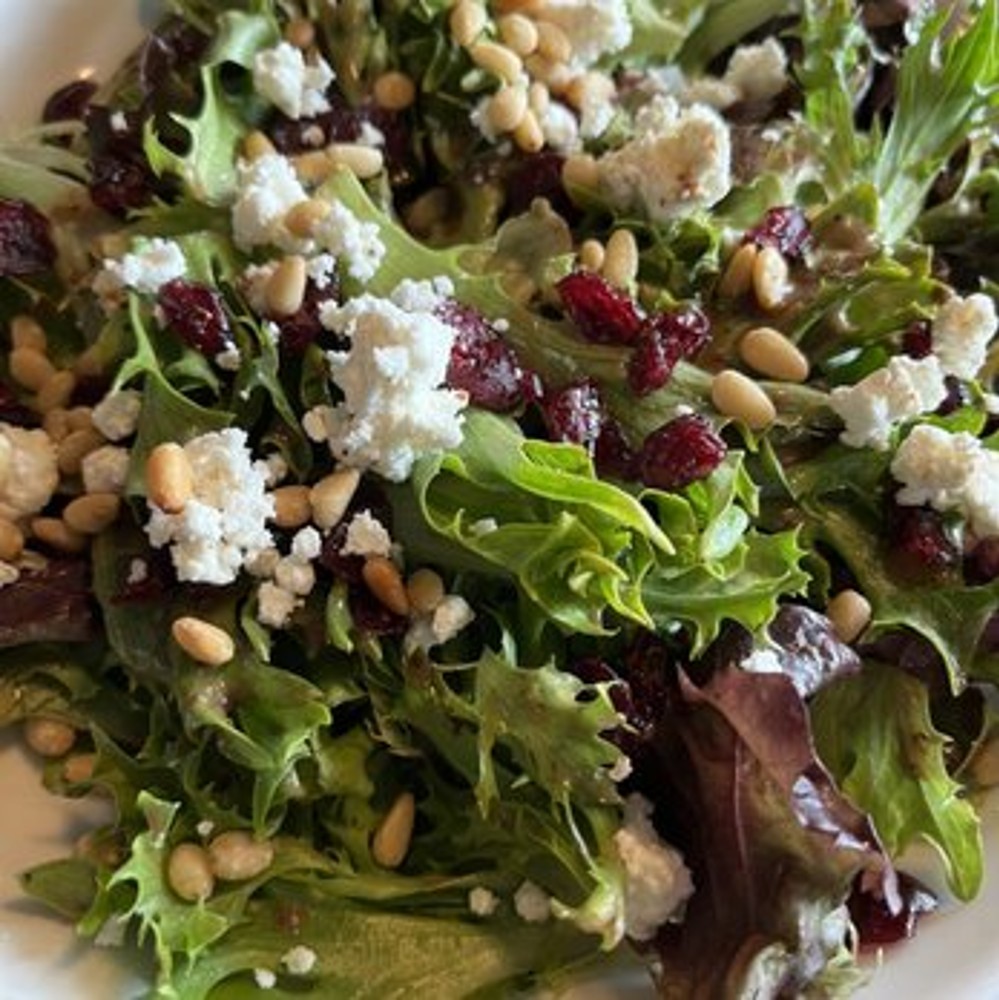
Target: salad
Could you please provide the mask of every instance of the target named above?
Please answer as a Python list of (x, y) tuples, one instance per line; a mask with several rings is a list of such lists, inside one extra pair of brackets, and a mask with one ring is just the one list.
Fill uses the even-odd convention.
[(662, 998), (847, 997), (872, 975), (864, 953), (910, 936), (937, 896), (904, 870), (910, 847), (931, 844), (948, 897), (972, 900), (984, 877), (978, 798), (995, 780), (999, 663), (999, 0), (936, 3), (742, 0), (170, 0), (157, 27), (109, 81), (75, 80), (51, 96), (38, 127), (0, 144), (0, 723), (21, 728), (54, 795), (108, 799), (114, 815), (65, 856), (23, 873), (23, 888), (92, 939), (146, 949), (155, 959), (154, 997), (484, 997), (559, 992), (583, 972), (640, 960)]

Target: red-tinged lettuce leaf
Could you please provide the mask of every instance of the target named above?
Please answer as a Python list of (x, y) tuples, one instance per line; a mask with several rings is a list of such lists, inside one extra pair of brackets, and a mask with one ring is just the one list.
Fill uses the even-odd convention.
[(683, 849), (697, 888), (682, 924), (665, 928), (656, 944), (662, 965), (660, 988), (663, 997), (679, 1000), (846, 994), (862, 977), (852, 960), (850, 923), (844, 905), (854, 878), (861, 872), (884, 882), (890, 896), (894, 891), (894, 873), (867, 818), (842, 797), (814, 752), (806, 707), (789, 678), (778, 674), (756, 675), (725, 667), (698, 689), (681, 673), (659, 729), (658, 759), (666, 781), (658, 800), (672, 839)]
[(43, 642), (85, 642), (96, 635), (87, 564), (83, 560), (61, 559), (48, 561), (41, 569), (23, 571), (16, 581), (4, 586), (0, 603), (0, 648)]

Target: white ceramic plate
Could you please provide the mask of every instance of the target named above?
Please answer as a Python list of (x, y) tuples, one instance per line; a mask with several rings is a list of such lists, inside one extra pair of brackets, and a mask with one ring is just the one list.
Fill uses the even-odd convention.
[[(99, 822), (100, 812), (90, 804), (55, 800), (41, 788), (39, 768), (27, 758), (11, 734), (0, 738), (0, 787), (4, 792), (0, 811), (0, 1000), (129, 1000), (142, 995), (145, 981), (141, 961), (120, 951), (97, 949), (77, 942), (72, 929), (23, 899), (18, 888), (17, 873), (32, 865), (64, 854), (80, 834)], [(83, 74), (104, 78), (155, 17), (156, 0), (0, 0), (0, 136), (6, 136), (36, 120), (46, 96), (57, 86)], [(861, 1000), (896, 1000), (905, 996), (922, 1000), (996, 1000), (999, 996), (999, 951), (994, 940), (999, 915), (999, 809), (999, 800), (994, 799), (987, 810), (985, 832), (993, 875), (975, 904), (926, 921), (916, 943), (893, 951), (871, 986), (860, 993)], [(637, 1000), (651, 996), (651, 991), (631, 978), (596, 984), (574, 994), (574, 1000)]]

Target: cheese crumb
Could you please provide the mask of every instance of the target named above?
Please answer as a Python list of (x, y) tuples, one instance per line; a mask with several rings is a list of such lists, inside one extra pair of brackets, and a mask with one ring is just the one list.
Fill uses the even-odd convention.
[(363, 222), (339, 201), (328, 202), (331, 210), (315, 230), (315, 238), (319, 246), (325, 250), (345, 260), (348, 273), (360, 282), (367, 282), (377, 274), (386, 253), (386, 248), (380, 237), (377, 223)]
[(0, 421), (0, 465), (5, 471), (0, 480), (0, 517), (12, 522), (37, 513), (49, 503), (59, 483), (59, 473), (56, 450), (49, 436), (41, 429), (26, 429)]
[(759, 44), (738, 46), (730, 57), (722, 83), (735, 88), (744, 101), (763, 101), (775, 96), (785, 89), (788, 83), (787, 70), (787, 55), (777, 39), (771, 37)]
[(116, 442), (129, 437), (136, 432), (142, 405), (142, 393), (128, 389), (109, 392), (92, 410), (92, 421), (95, 428), (109, 441)]
[(618, 52), (630, 44), (633, 34), (632, 20), (627, 0), (546, 0), (541, 7), (541, 17), (558, 25), (568, 37), (572, 47), (570, 63), (574, 68), (583, 69), (588, 68), (605, 56)]
[(277, 982), (277, 975), (269, 969), (258, 968), (253, 970), (254, 979), (257, 987), (263, 990), (270, 990), (274, 988)]
[(470, 890), (468, 894), (468, 906), (471, 913), (476, 916), (485, 918), (493, 915), (499, 906), (499, 898), (488, 888), (479, 886)]
[(996, 332), (997, 318), (995, 305), (991, 297), (982, 293), (977, 293), (965, 298), (955, 296), (941, 305), (932, 323), (932, 347), (944, 372), (962, 379), (973, 379), (985, 362), (989, 344)]
[(84, 457), (81, 464), (81, 472), (85, 493), (107, 493), (122, 494), (126, 487), (131, 455), (126, 448), (110, 445), (104, 445)]
[(187, 267), (184, 255), (179, 245), (174, 241), (157, 237), (144, 241), (138, 242), (135, 249), (118, 260), (106, 260), (101, 271), (97, 275), (92, 284), (93, 289), (105, 305), (114, 305), (120, 300), (125, 289), (131, 289), (141, 294), (155, 295), (163, 285), (185, 275)]
[(373, 516), (369, 510), (363, 510), (354, 515), (347, 527), (345, 542), (341, 548), (341, 555), (379, 556), (388, 558), (391, 554), (392, 546), (390, 535), (378, 519)]
[(259, 245), (273, 244), (289, 252), (298, 252), (301, 242), (292, 238), (284, 225), (284, 220), (290, 209), (306, 199), (307, 195), (298, 178), (293, 166), (287, 158), (277, 153), (267, 153), (252, 161), (241, 160), (238, 164), (238, 192), (232, 208), (233, 239), (240, 250), (248, 251)]
[(307, 64), (301, 51), (287, 42), (282, 41), (276, 47), (258, 52), (254, 58), (253, 71), (254, 90), (289, 117), (296, 120), (304, 117), (313, 117), (329, 110), (331, 106), (326, 96), (326, 90), (335, 78), (334, 70), (319, 56), (311, 64)]
[(526, 923), (542, 923), (550, 919), (551, 913), (551, 897), (539, 887), (529, 880), (525, 880), (517, 889), (514, 896), (514, 907), (516, 912)]
[(282, 955), (281, 962), (290, 974), (298, 976), (308, 975), (313, 969), (317, 962), (317, 956), (315, 950), (303, 945), (297, 945)]

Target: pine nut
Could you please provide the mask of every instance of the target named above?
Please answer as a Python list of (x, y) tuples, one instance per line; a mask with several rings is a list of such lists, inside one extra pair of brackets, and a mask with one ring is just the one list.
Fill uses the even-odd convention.
[(568, 157), (563, 164), (562, 168), (561, 177), (563, 184), (570, 189), (574, 187), (595, 190), (599, 185), (599, 172), (596, 161), (590, 154), (575, 154)]
[(4, 435), (0, 435), (0, 491), (4, 490), (9, 480), (13, 464), (13, 452), (14, 450), (9, 438)]
[(334, 528), (343, 517), (357, 489), (360, 479), (360, 473), (355, 469), (342, 469), (328, 475), (314, 485), (310, 491), (310, 499), (313, 521), (321, 529), (325, 531)]
[(752, 284), (759, 305), (766, 311), (774, 311), (780, 308), (787, 299), (789, 291), (789, 268), (786, 260), (779, 250), (771, 246), (766, 246), (760, 250), (753, 264)]
[(44, 384), (49, 381), (56, 372), (55, 368), (46, 356), (39, 351), (29, 347), (19, 347), (12, 350), (9, 356), (9, 369), (11, 377), (23, 388), (36, 392), (40, 391)]
[(280, 529), (293, 530), (304, 526), (311, 520), (312, 512), (309, 487), (302, 485), (288, 485), (274, 490), (272, 494), (274, 502), (274, 522)]
[(753, 243), (747, 243), (742, 245), (732, 254), (718, 283), (717, 290), (720, 296), (726, 298), (738, 298), (746, 294), (752, 286), (754, 268), (759, 252), (757, 245)]
[(553, 61), (542, 56), (539, 52), (535, 52), (524, 60), (525, 67), (530, 77), (545, 84), (554, 95), (561, 95), (565, 93), (574, 78), (574, 74), (567, 64)]
[(294, 315), (302, 307), (307, 283), (307, 268), (305, 259), (297, 254), (283, 258), (278, 264), (265, 287), (265, 297), (268, 314), (274, 317), (285, 317)]
[(528, 102), (526, 90), (520, 86), (504, 86), (488, 102), (485, 114), (489, 125), (498, 133), (511, 132), (521, 123), (528, 108)]
[(352, 172), (358, 179), (365, 180), (378, 176), (384, 170), (384, 157), (381, 150), (373, 147), (355, 143), (334, 143), (327, 148), (327, 153), (333, 166), (343, 166)]
[(56, 758), (65, 756), (76, 744), (77, 732), (73, 727), (63, 721), (42, 717), (31, 717), (24, 722), (24, 738), (29, 748), (41, 757)]
[(199, 663), (210, 667), (219, 667), (231, 661), (235, 655), (235, 643), (231, 636), (224, 630), (204, 620), (191, 616), (185, 616), (175, 620), (171, 627), (171, 634), (174, 640), (188, 656)]
[(93, 777), (96, 764), (96, 755), (92, 753), (74, 755), (68, 758), (63, 765), (62, 772), (63, 779), (70, 784), (79, 784), (90, 781)]
[(508, 47), (518, 55), (522, 57), (529, 55), (537, 49), (539, 40), (539, 34), (534, 22), (529, 18), (520, 13), (510, 13), (501, 17), (498, 22), (498, 27), (501, 39)]
[(399, 570), (391, 560), (382, 556), (368, 556), (362, 570), (362, 576), (371, 593), (387, 608), (396, 614), (404, 616), (409, 613), (409, 599)]
[(86, 550), (88, 541), (87, 537), (69, 527), (65, 522), (58, 518), (46, 517), (36, 517), (31, 522), (31, 532), (34, 537), (55, 550), (69, 554), (79, 554)]
[(567, 63), (572, 55), (572, 45), (570, 39), (562, 28), (553, 22), (539, 19), (536, 23), (538, 39), (536, 49), (541, 56), (555, 63)]
[(451, 9), (449, 16), (449, 26), (452, 38), (455, 43), (464, 47), (471, 45), (486, 27), (488, 16), (483, 5), (472, 0), (459, 0)]
[(60, 471), (65, 475), (71, 476), (80, 474), (83, 459), (92, 452), (105, 444), (104, 438), (95, 429), (71, 430), (57, 446), (57, 460)]
[(528, 91), (528, 99), (529, 107), (534, 111), (536, 115), (541, 116), (547, 111), (550, 105), (551, 96), (546, 84), (536, 81), (530, 84)]
[(63, 519), (71, 529), (81, 534), (94, 535), (101, 533), (114, 523), (120, 511), (121, 501), (117, 495), (109, 493), (91, 493), (76, 498), (67, 505), (63, 512)]
[(523, 151), (535, 154), (543, 148), (545, 141), (542, 129), (534, 112), (527, 109), (517, 126), (512, 133), (515, 144)]
[(609, 103), (617, 92), (613, 79), (605, 73), (591, 70), (574, 77), (566, 89), (565, 96), (567, 103), (575, 109), (580, 110), (588, 104), (598, 102)]
[(739, 341), (739, 354), (743, 361), (757, 372), (768, 377), (785, 381), (799, 383), (807, 381), (809, 373), (809, 362), (805, 355), (786, 337), (778, 330), (768, 327), (760, 327), (748, 331)]
[(397, 797), (377, 827), (372, 840), (372, 859), (382, 868), (394, 869), (401, 865), (409, 851), (415, 823), (416, 807), (414, 796), (409, 792), (405, 792)]
[(145, 470), (147, 496), (149, 501), (167, 513), (180, 513), (194, 494), (193, 471), (186, 453), (181, 445), (173, 442), (157, 445), (148, 457)]
[(284, 34), (285, 40), (298, 49), (307, 50), (316, 42), (316, 31), (314, 23), (306, 17), (295, 17), (288, 22)]
[(193, 843), (181, 843), (171, 851), (167, 863), (167, 882), (174, 893), (186, 902), (199, 902), (209, 899), (214, 891), (215, 881), (208, 853), (201, 845)]
[(73, 372), (68, 371), (57, 371), (42, 387), (38, 392), (35, 401), (38, 411), (44, 414), (52, 410), (64, 408), (71, 398), (76, 386), (76, 377)]
[(627, 289), (637, 277), (639, 265), (639, 253), (637, 243), (632, 232), (626, 229), (617, 229), (611, 235), (607, 242), (604, 262), (601, 271), (603, 277), (612, 285), (621, 289)]
[(70, 432), (68, 413), (65, 409), (57, 407), (45, 412), (42, 421), (42, 427), (53, 442), (58, 443), (65, 439)]
[(872, 609), (868, 600), (856, 590), (846, 588), (833, 597), (828, 603), (826, 613), (838, 638), (845, 643), (851, 643), (861, 634), (871, 621)]
[(508, 84), (512, 84), (517, 81), (523, 70), (523, 63), (520, 57), (508, 47), (494, 42), (487, 41), (474, 43), (469, 49), (469, 55), (474, 63), (482, 69), (496, 76)]
[(322, 199), (312, 198), (300, 202), (289, 210), (284, 220), (285, 226), (292, 235), (302, 238), (310, 238), (314, 233), (316, 228), (329, 214), (331, 210), (330, 204)]
[(0, 562), (12, 563), (19, 559), (24, 549), (24, 536), (19, 527), (5, 518), (0, 518)]
[(86, 406), (77, 406), (67, 411), (67, 415), (70, 431), (93, 429), (93, 408)]
[(103, 349), (96, 344), (92, 344), (79, 355), (73, 363), (73, 371), (80, 378), (98, 377), (105, 371), (105, 361)]
[(606, 256), (604, 246), (597, 239), (587, 239), (580, 247), (578, 254), (579, 263), (584, 269), (598, 274), (603, 267)]
[(712, 381), (711, 392), (711, 399), (718, 411), (725, 415), (743, 421), (750, 429), (760, 430), (770, 425), (776, 417), (776, 411), (773, 403), (765, 392), (756, 382), (739, 372), (729, 369), (718, 373)]
[(277, 152), (271, 140), (262, 132), (257, 130), (249, 133), (243, 141), (243, 152), (246, 159), (252, 162), (265, 156)]
[(325, 182), (333, 173), (335, 166), (329, 154), (327, 148), (298, 154), (290, 158), (300, 181), (306, 184), (316, 186)]
[(445, 595), (445, 589), (443, 581), (439, 574), (430, 568), (421, 568), (413, 573), (406, 582), (406, 595), (412, 612), (416, 614), (428, 614), (439, 606)]
[(33, 317), (25, 315), (18, 315), (13, 318), (10, 325), (11, 343), (13, 349), (24, 348), (45, 354), (47, 350), (47, 337), (45, 331)]
[(412, 201), (403, 211), (406, 225), (412, 232), (423, 235), (428, 234), (447, 217), (451, 204), (450, 195), (446, 188), (437, 187), (431, 189)]
[(395, 71), (390, 71), (380, 75), (375, 81), (373, 87), (373, 93), (376, 103), (382, 108), (392, 111), (401, 111), (407, 109), (414, 103), (416, 96), (416, 86), (412, 78), (403, 72)]
[(269, 840), (259, 840), (247, 831), (236, 830), (223, 833), (213, 839), (207, 848), (212, 870), (215, 876), (225, 881), (239, 882), (255, 878), (270, 867), (274, 858), (274, 846)]

